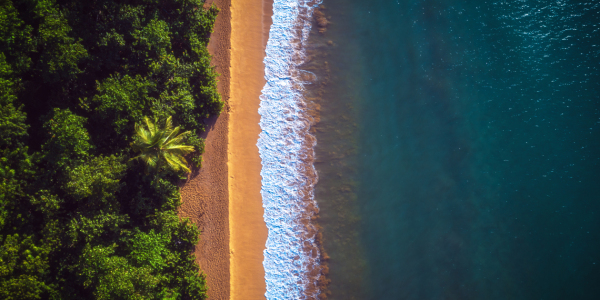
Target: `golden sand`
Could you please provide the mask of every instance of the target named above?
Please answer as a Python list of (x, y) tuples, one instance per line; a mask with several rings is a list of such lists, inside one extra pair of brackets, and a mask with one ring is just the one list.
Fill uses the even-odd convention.
[(232, 0), (231, 13), (232, 15), (230, 85), (231, 98), (229, 104), (230, 112), (229, 148), (228, 155), (230, 208), (229, 215), (230, 238), (231, 300), (241, 300), (264, 299), (266, 288), (264, 276), (263, 257), (267, 235), (267, 229), (263, 217), (262, 198), (260, 194), (261, 184), (261, 163), (256, 144), (260, 131), (258, 110), (261, 91), (265, 83), (263, 62), (270, 23), (270, 13), (272, 4), (262, 0)]
[(262, 264), (267, 234), (267, 229), (263, 219), (260, 175), (261, 165), (256, 143), (260, 132), (258, 111), (260, 92), (265, 83), (263, 59), (271, 21), (272, 2), (268, 0), (208, 0), (206, 5), (216, 4), (220, 11), (208, 48), (213, 57), (213, 62), (219, 74), (219, 91), (227, 105), (220, 116), (208, 120), (207, 131), (202, 135), (206, 140), (203, 167), (192, 174), (181, 190), (183, 203), (179, 213), (181, 217), (189, 217), (202, 231), (201, 240), (195, 251), (196, 261), (206, 274), (210, 299), (226, 300), (230, 299), (241, 300), (264, 299), (266, 289)]

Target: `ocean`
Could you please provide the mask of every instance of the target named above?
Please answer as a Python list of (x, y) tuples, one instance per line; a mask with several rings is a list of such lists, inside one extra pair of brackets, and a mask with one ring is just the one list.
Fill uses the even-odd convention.
[[(329, 299), (600, 299), (600, 73), (600, 1), (476, 1), (324, 0), (319, 10), (329, 20), (325, 29), (306, 23), (286, 40), (292, 48), (271, 36), (269, 43), (287, 49), (272, 57), (289, 56), (284, 73), (271, 78), (266, 87), (288, 86), (294, 93), (263, 92), (261, 115), (278, 126), (263, 126), (262, 139), (270, 137), (272, 144), (259, 141), (263, 163), (263, 200), (269, 233), (265, 261), (268, 299), (310, 299), (311, 269), (307, 265), (320, 261), (312, 223), (320, 225), (330, 284), (325, 293)], [(312, 103), (318, 103), (318, 116), (306, 112)], [(280, 11), (283, 17), (295, 9), (287, 8)], [(281, 95), (291, 95), (282, 107)], [(319, 3), (305, 1), (308, 8)], [(294, 2), (277, 0), (275, 4)]]

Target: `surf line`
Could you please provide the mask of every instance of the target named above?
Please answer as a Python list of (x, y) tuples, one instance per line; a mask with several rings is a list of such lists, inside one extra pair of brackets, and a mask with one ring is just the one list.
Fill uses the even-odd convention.
[(299, 67), (306, 59), (305, 47), (311, 27), (311, 21), (314, 8), (320, 4), (322, 0), (273, 0), (273, 22), (270, 29), (264, 62), (266, 83), (262, 91), (259, 110), (261, 132), (257, 143), (262, 165), (261, 173), (262, 181), (261, 193), (268, 232), (263, 264), (265, 271), (266, 291), (265, 295), (267, 299), (317, 299), (320, 292), (317, 283), (320, 276), (319, 249), (315, 242), (317, 230), (310, 219), (317, 214), (319, 209), (314, 199), (314, 187), (318, 180), (318, 176), (314, 167), (314, 148), (317, 140), (309, 131), (313, 121), (307, 111), (306, 101), (303, 97), (304, 85)]

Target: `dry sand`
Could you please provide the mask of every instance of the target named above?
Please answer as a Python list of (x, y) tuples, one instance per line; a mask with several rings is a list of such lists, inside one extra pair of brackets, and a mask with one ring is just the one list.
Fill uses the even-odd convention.
[(207, 132), (202, 135), (206, 140), (203, 166), (182, 187), (182, 205), (179, 213), (181, 217), (189, 217), (202, 231), (201, 240), (195, 251), (196, 261), (207, 276), (209, 298), (221, 300), (241, 300), (264, 299), (266, 289), (262, 264), (267, 234), (267, 229), (263, 219), (260, 174), (261, 165), (256, 143), (260, 132), (258, 111), (260, 92), (265, 83), (263, 57), (271, 21), (272, 2), (268, 0), (208, 0), (207, 5), (214, 3), (221, 9), (208, 48), (213, 57), (213, 62), (219, 73), (219, 91), (227, 104), (220, 116), (208, 120)]

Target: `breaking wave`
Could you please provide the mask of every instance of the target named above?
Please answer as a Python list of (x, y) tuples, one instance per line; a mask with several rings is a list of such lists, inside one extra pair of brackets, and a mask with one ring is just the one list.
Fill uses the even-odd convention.
[(313, 195), (313, 189), (318, 179), (313, 163), (316, 140), (309, 130), (314, 121), (307, 110), (307, 105), (303, 96), (306, 73), (298, 68), (305, 60), (304, 46), (309, 35), (313, 10), (322, 1), (318, 0), (275, 0), (273, 7), (273, 20), (266, 49), (265, 66), (265, 77), (267, 82), (262, 91), (259, 113), (261, 117), (260, 125), (262, 130), (257, 143), (262, 163), (262, 195), (265, 221), (269, 231), (263, 261), (267, 291), (265, 295), (267, 299), (317, 299), (319, 292), (317, 284), (320, 274), (319, 250), (315, 242), (317, 231), (310, 219), (319, 211)]

